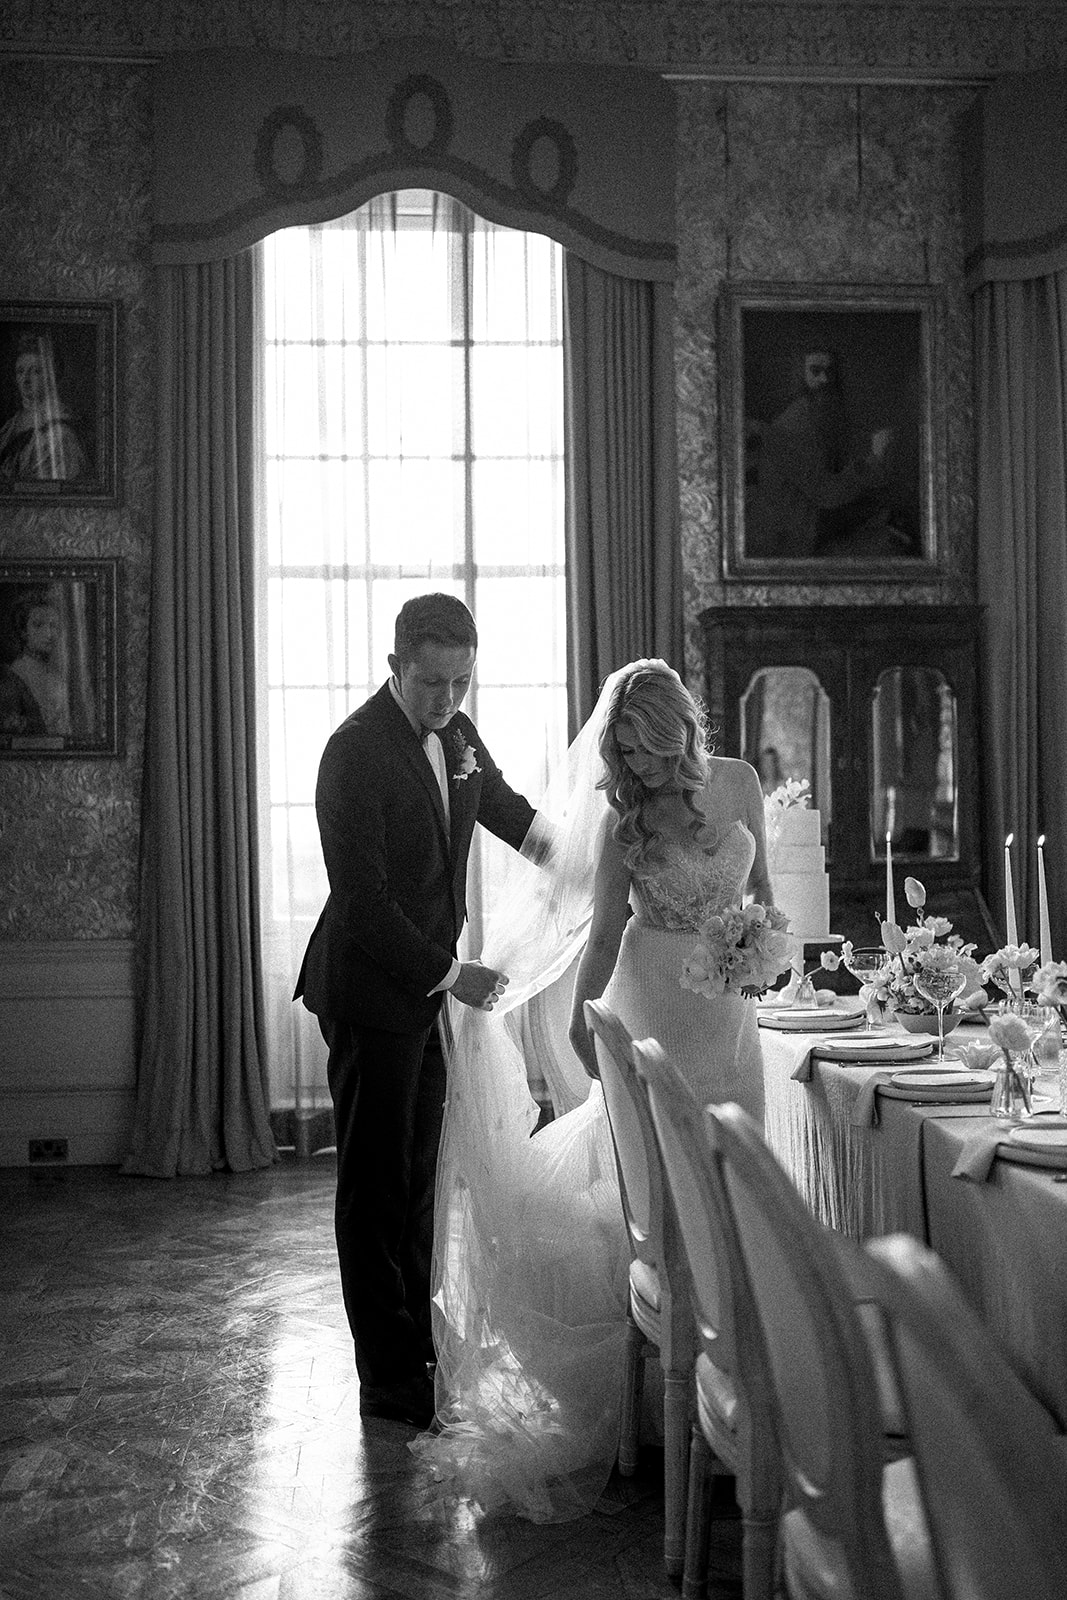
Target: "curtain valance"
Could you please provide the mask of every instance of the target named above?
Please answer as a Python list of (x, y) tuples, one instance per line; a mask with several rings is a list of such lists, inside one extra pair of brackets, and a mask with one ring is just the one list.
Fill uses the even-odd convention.
[(967, 282), (972, 289), (987, 282), (1033, 279), (1067, 268), (1067, 99), (1067, 72), (1060, 70), (1028, 74), (1010, 74), (992, 84), (968, 115), (964, 149), (966, 206), (965, 210)]
[(663, 281), (674, 277), (674, 92), (659, 76), (636, 68), (555, 64), (514, 64), (459, 56), (436, 42), (400, 41), (351, 58), (318, 58), (283, 52), (222, 50), (172, 54), (156, 68), (153, 259), (161, 265), (203, 262), (228, 257), (281, 227), (325, 221), (347, 213), (381, 192), (418, 187), (446, 190), (494, 223), (547, 234), (588, 262), (622, 276)]

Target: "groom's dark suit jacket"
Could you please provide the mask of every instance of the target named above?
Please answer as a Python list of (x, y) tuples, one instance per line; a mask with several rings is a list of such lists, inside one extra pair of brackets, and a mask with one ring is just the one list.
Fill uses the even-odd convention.
[(437, 779), (417, 736), (386, 684), (342, 723), (329, 739), (320, 764), (316, 793), (316, 811), (330, 887), (329, 897), (306, 951), (295, 993), (313, 1014), (398, 1032), (413, 1032), (432, 1024), (443, 997), (428, 992), (447, 975), (466, 915), (466, 869), (475, 821), (518, 848), (535, 815), (528, 802), (509, 788), (468, 717), (458, 712), (440, 735), (448, 774), (450, 827), (447, 831)]

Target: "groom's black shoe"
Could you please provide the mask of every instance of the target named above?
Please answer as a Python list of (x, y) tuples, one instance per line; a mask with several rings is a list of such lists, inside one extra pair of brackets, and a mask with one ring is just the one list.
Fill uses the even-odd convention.
[(361, 1416), (402, 1422), (420, 1429), (429, 1428), (435, 1417), (434, 1386), (428, 1378), (420, 1375), (404, 1382), (388, 1386), (361, 1385), (359, 1407)]

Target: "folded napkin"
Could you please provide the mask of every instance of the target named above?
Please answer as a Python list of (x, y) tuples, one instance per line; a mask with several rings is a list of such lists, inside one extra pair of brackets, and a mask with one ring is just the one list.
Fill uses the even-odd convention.
[[(1024, 1138), (1023, 1130), (1038, 1132), (1037, 1126), (1029, 1121), (1023, 1124), (1013, 1124), (992, 1120), (989, 1126), (983, 1128), (968, 1138), (952, 1170), (952, 1176), (979, 1182), (987, 1181), (998, 1154), (1013, 1153), (1013, 1133), (1017, 1127)], [(1027, 1164), (1042, 1164), (1040, 1153), (1021, 1143), (1015, 1143), (1015, 1150), (1020, 1158), (1025, 1157)], [(1059, 1147), (1049, 1150), (1047, 1164), (1051, 1167), (1067, 1166), (1067, 1149)], [(1042, 1116), (1040, 1120), (1040, 1131), (1048, 1129), (1067, 1129), (1067, 1118)]]
[(798, 1061), (791, 1075), (792, 1079), (803, 1082), (810, 1081), (813, 1057), (818, 1057), (838, 1063), (858, 1066), (890, 1062), (900, 1066), (919, 1060), (932, 1049), (932, 1042), (921, 1037), (891, 1036), (873, 1037), (865, 1033), (854, 1037), (842, 1038), (838, 1036), (813, 1038), (808, 1048)]
[[(944, 1081), (949, 1074), (931, 1068), (929, 1073), (930, 1081), (927, 1086), (919, 1082), (903, 1085), (894, 1082), (895, 1073), (882, 1071), (873, 1074), (860, 1088), (850, 1114), (850, 1122), (857, 1126), (877, 1126), (879, 1122), (877, 1095), (880, 1088), (892, 1098), (903, 1099), (915, 1104), (932, 1103), (946, 1105), (974, 1103), (981, 1104), (988, 1100), (992, 1086), (992, 1082), (978, 1083), (967, 1081), (967, 1075), (959, 1074), (961, 1080), (958, 1086)], [(919, 1080), (921, 1069), (915, 1069), (915, 1078)]]

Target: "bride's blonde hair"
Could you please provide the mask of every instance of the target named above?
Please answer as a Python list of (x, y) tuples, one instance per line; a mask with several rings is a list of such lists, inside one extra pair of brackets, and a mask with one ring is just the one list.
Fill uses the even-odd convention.
[(642, 749), (667, 761), (667, 786), (681, 791), (684, 803), (692, 815), (691, 830), (697, 832), (704, 820), (692, 797), (705, 787), (708, 772), (707, 719), (703, 705), (691, 695), (677, 674), (664, 661), (639, 661), (621, 677), (608, 708), (598, 747), (607, 771), (598, 784), (619, 816), (613, 831), (631, 871), (639, 878), (651, 870), (658, 836), (645, 817), (649, 804), (661, 790), (652, 790), (627, 766), (617, 743), (616, 728), (622, 718), (630, 722)]

